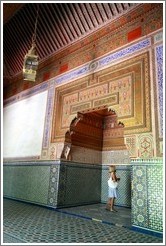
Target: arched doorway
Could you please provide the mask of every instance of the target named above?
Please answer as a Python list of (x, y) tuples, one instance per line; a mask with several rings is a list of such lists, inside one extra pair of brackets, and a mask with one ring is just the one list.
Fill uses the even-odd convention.
[(118, 118), (116, 112), (113, 110), (109, 109), (105, 106), (106, 107), (100, 107), (87, 110), (77, 113), (77, 117), (73, 119), (70, 125), (69, 131), (66, 132), (64, 149), (62, 153), (61, 158), (73, 161), (77, 161), (77, 156), (79, 151), (84, 148), (84, 154), (87, 149), (87, 155), (89, 150), (90, 155), (96, 155), (96, 153), (101, 153), (98, 156), (98, 160), (96, 159), (93, 161), (87, 156), (81, 160), (85, 163), (103, 163), (104, 155), (111, 151), (116, 150), (126, 150), (126, 146), (124, 142), (124, 125), (122, 122), (118, 122)]
[[(118, 117), (115, 111), (107, 108), (108, 107), (102, 107), (89, 110), (78, 112), (76, 117), (71, 122), (69, 130), (66, 132), (64, 149), (61, 157), (69, 162), (65, 166), (67, 173), (71, 173), (72, 177), (70, 178), (66, 175), (65, 177), (71, 180), (67, 183), (72, 186), (72, 182), (76, 182), (78, 184), (70, 189), (70, 191), (65, 193), (68, 198), (71, 202), (71, 206), (83, 205), (97, 203), (105, 204), (107, 201), (107, 192), (108, 188), (107, 185), (109, 165), (111, 164), (115, 164), (117, 168), (117, 173), (121, 179), (121, 183), (119, 187), (120, 198), (116, 199), (116, 205), (122, 208), (131, 208), (131, 174), (130, 165), (126, 165), (129, 163), (123, 162), (124, 158), (129, 159), (128, 151), (127, 150), (124, 139), (124, 124), (118, 121)], [(127, 210), (127, 214), (131, 214), (131, 210)], [(66, 208), (68, 203), (66, 198)], [(73, 200), (77, 200), (77, 204), (76, 201), (72, 203)], [(81, 186), (80, 190), (77, 188)], [(80, 197), (78, 199), (78, 193)], [(89, 169), (88, 165), (91, 166)], [(74, 165), (73, 163), (78, 163)], [(72, 169), (74, 170), (72, 174)]]

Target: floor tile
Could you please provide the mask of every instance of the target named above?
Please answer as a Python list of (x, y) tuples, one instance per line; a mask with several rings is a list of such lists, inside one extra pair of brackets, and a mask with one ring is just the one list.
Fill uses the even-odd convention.
[(122, 225), (126, 227), (131, 227), (131, 210), (132, 209), (118, 206), (115, 207), (117, 211), (117, 213), (113, 213), (105, 209), (107, 205), (103, 204), (99, 203), (100, 204), (97, 204), (81, 206), (67, 208), (59, 209), (59, 211), (66, 212), (70, 214), (84, 216), (89, 218), (93, 218), (97, 220), (101, 220), (104, 222), (109, 222), (113, 224)]
[[(100, 208), (105, 208), (101, 205), (97, 206), (93, 205), (90, 210), (91, 214), (89, 213), (87, 217), (83, 216), (76, 215), (76, 210), (81, 209), (76, 207), (73, 215), (63, 209), (63, 211), (50, 209), (35, 205), (30, 204), (8, 199), (4, 199), (3, 209), (4, 207), (3, 216), (4, 219), (3, 224), (3, 243), (58, 243), (110, 243), (108, 244), (117, 243), (123, 243), (124, 246), (126, 242), (127, 243), (161, 243), (162, 239), (157, 237), (129, 230), (128, 228), (121, 227), (110, 224), (103, 223), (96, 220), (92, 220), (89, 216), (93, 215), (97, 216), (97, 210)], [(84, 207), (85, 211), (83, 214), (87, 214), (88, 206)], [(108, 212), (108, 217), (113, 215)], [(103, 213), (107, 212), (101, 209)]]

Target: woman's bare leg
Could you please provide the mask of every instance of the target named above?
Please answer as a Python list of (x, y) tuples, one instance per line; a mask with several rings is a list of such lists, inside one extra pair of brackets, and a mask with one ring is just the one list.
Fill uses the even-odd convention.
[(110, 201), (110, 211), (113, 211), (114, 199), (115, 198), (111, 198)]
[(114, 209), (114, 206), (115, 198), (113, 198), (113, 206), (112, 207), (113, 211), (117, 212), (118, 211)]
[(110, 210), (111, 202), (111, 198), (109, 198), (106, 205), (106, 210)]

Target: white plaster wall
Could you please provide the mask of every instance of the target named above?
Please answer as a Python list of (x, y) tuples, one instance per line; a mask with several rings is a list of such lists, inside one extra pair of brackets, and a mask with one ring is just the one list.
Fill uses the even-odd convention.
[(44, 127), (45, 115), (46, 111), (47, 95), (47, 91), (43, 92), (25, 99), (5, 107), (3, 113), (3, 158), (20, 157), (37, 156), (41, 155), (42, 143)]

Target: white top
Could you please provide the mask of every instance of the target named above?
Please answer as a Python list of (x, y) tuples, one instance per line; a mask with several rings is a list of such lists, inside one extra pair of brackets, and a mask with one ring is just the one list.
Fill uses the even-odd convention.
[(108, 181), (108, 186), (111, 188), (117, 188), (118, 184), (118, 182), (112, 180), (112, 179), (111, 175)]

